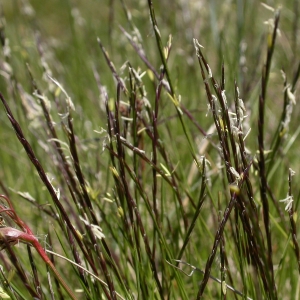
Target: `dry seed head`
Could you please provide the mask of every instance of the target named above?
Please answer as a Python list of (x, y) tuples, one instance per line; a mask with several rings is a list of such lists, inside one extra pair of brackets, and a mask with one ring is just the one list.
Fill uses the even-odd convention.
[(287, 88), (287, 95), (291, 103), (295, 105), (296, 104), (296, 100), (295, 93), (292, 93), (290, 85), (288, 85)]
[(290, 168), (289, 169), (290, 175), (293, 176), (297, 173), (296, 172)]
[(281, 202), (285, 204), (286, 206), (285, 205), (285, 209), (288, 213), (291, 210), (293, 202), (293, 196), (288, 195), (285, 199), (279, 200), (279, 202)]
[[(96, 237), (101, 240), (103, 238), (105, 238), (105, 236), (102, 231), (102, 228), (100, 226), (93, 224), (92, 224), (88, 221), (82, 217), (80, 216), (79, 215), (80, 220), (86, 225), (89, 226)], [(86, 214), (85, 217), (87, 218)]]
[(240, 174), (236, 171), (234, 167), (230, 167), (229, 169), (231, 173), (235, 178), (236, 180), (240, 180), (241, 178)]
[(222, 98), (225, 106), (227, 107), (227, 100), (225, 92), (225, 90), (222, 90), (221, 93)]
[(261, 5), (268, 10), (272, 12), (276, 11), (275, 10), (274, 8), (270, 6), (263, 2), (261, 2)]
[(62, 91), (66, 98), (66, 101), (68, 109), (70, 109), (74, 111), (75, 111), (75, 107), (72, 101), (70, 96), (67, 93), (63, 87), (57, 80), (53, 78), (48, 74), (48, 78)]
[(154, 29), (160, 38), (161, 38), (161, 35), (159, 30), (156, 24), (154, 27)]

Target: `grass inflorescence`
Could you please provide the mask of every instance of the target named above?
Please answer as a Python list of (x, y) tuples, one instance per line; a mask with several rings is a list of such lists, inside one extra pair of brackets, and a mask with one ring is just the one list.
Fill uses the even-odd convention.
[(300, 299), (300, 254), (297, 231), (300, 188), (296, 184), (299, 175), (298, 140), (300, 129), (297, 120), (300, 67), (299, 56), (299, 4), (295, 1), (277, 9), (254, 0), (251, 6), (246, 2), (186, 1), (121, 1), (101, 5), (88, 0), (84, 6), (63, 0), (53, 16), (36, 2), (16, 1), (13, 20), (10, 4), (4, 5), (1, 17), (0, 96), (2, 104), (0, 141), (1, 161), (0, 181), (1, 195), (0, 212), (1, 284), (0, 297), (15, 299), (105, 299)]

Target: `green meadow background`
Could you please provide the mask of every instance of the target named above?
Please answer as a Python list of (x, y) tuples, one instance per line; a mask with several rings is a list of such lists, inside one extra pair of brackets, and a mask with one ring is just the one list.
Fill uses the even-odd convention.
[[(54, 255), (54, 264), (78, 299), (213, 299), (300, 299), (298, 231), (299, 181), (299, 118), (300, 0), (274, 1), (205, 1), (87, 0), (83, 1), (67, 0), (56, 1), (2, 0), (0, 28), (0, 90), (54, 189), (59, 192), (59, 200), (79, 238), (75, 236), (15, 134), (2, 104), (0, 108), (0, 193), (8, 195), (22, 220), (29, 225), (43, 247), (78, 262), (98, 278)], [(6, 248), (0, 252), (2, 296), (14, 299), (70, 299), (52, 274), (49, 280), (46, 266), (33, 248), (21, 243), (11, 248), (28, 279), (27, 286)], [(214, 78), (219, 85), (223, 82), (227, 100), (227, 110), (219, 104), (214, 112), (207, 108), (210, 100), (204, 83), (210, 82), (211, 94), (218, 95), (209, 76), (203, 80), (193, 40), (197, 39), (202, 46), (201, 50)], [(264, 114), (264, 145), (266, 184), (268, 208), (264, 206), (261, 196), (261, 175), (258, 137), (262, 132), (258, 125), (262, 118), (259, 112), (259, 97), (264, 86), (264, 67), (272, 49), (270, 68), (267, 78)], [(230, 140), (232, 128), (225, 125), (226, 111), (236, 113), (238, 98), (243, 100), (245, 108), (241, 135), (244, 139), (247, 169), (240, 153), (233, 154), (233, 144), (240, 146), (242, 140)], [(232, 161), (238, 161), (240, 175), (231, 180), (234, 175), (227, 166), (215, 121), (229, 142)], [(245, 205), (245, 213), (235, 204), (229, 216), (224, 215), (235, 192)], [(56, 134), (54, 138), (40, 104), (44, 101)], [(275, 14), (280, 15), (274, 49), (272, 43)], [(201, 281), (209, 275), (220, 280), (208, 279), (202, 295), (199, 289)], [(220, 240), (216, 238), (222, 218), (227, 220)], [(293, 195), (292, 210), (286, 210), (286, 198)], [(251, 247), (251, 240), (257, 241), (257, 253)], [(289, 184), (289, 168), (296, 172)], [(15, 226), (3, 212), (7, 226)], [(268, 239), (271, 243), (271, 263), (268, 249)], [(90, 262), (83, 248), (88, 252), (95, 267)], [(255, 202), (256, 212), (251, 208), (250, 201)], [(105, 238), (99, 237), (100, 227)], [(68, 167), (62, 161), (62, 152)], [(270, 223), (264, 223), (267, 215)]]

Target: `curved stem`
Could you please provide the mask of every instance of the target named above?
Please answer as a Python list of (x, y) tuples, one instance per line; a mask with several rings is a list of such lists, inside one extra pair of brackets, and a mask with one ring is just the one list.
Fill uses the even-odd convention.
[(30, 242), (39, 254), (40, 256), (44, 261), (50, 268), (53, 273), (61, 284), (72, 300), (77, 300), (76, 296), (74, 294), (70, 288), (64, 280), (48, 256), (35, 236), (24, 233), (20, 238), (21, 240), (22, 238), (22, 237), (26, 235), (26, 240), (24, 237), (23, 240), (27, 242)]

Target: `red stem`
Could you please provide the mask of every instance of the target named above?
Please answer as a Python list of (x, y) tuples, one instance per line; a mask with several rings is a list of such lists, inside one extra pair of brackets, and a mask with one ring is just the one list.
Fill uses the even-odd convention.
[(10, 227), (0, 227), (0, 242), (5, 245), (11, 243), (12, 245), (20, 241), (31, 244), (36, 250), (45, 263), (49, 266), (52, 271), (72, 300), (77, 300), (75, 295), (63, 279), (46, 253), (36, 237), (31, 230), (28, 225), (23, 222), (16, 213), (11, 202), (8, 197), (4, 195), (0, 195), (0, 198), (3, 198), (8, 204), (10, 208), (6, 208), (6, 207), (0, 203), (0, 213), (5, 212), (23, 231)]

